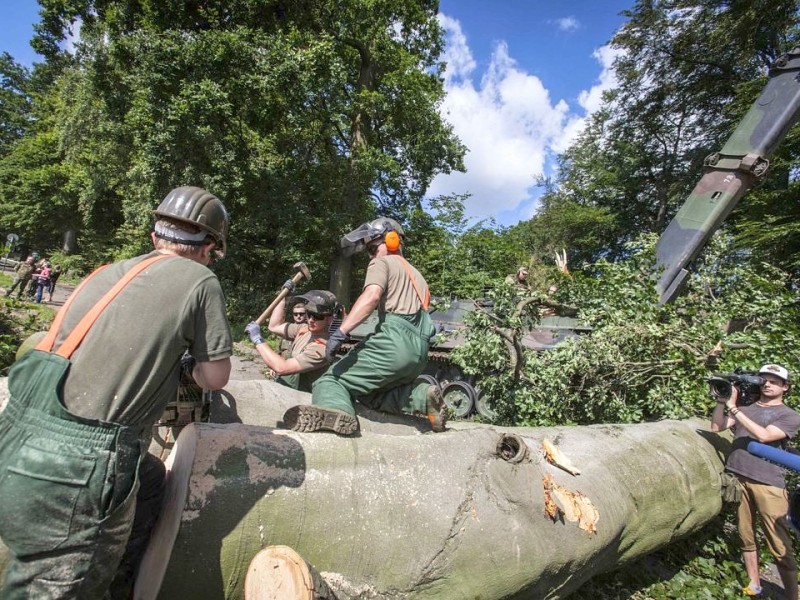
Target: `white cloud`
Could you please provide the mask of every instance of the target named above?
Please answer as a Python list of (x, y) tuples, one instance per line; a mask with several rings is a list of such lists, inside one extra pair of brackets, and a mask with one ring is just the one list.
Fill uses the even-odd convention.
[(594, 51), (593, 55), (602, 66), (602, 70), (598, 78), (599, 82), (589, 89), (581, 92), (578, 99), (580, 105), (590, 114), (594, 112), (600, 108), (602, 99), (602, 93), (607, 90), (615, 88), (618, 82), (615, 71), (612, 68), (614, 60), (620, 55), (621, 50), (612, 48), (611, 46), (606, 45)]
[(557, 153), (563, 153), (575, 141), (582, 131), (589, 116), (602, 106), (602, 98), (603, 92), (615, 88), (618, 82), (613, 66), (614, 59), (622, 52), (607, 45), (596, 49), (592, 55), (600, 64), (602, 69), (596, 83), (587, 90), (582, 90), (578, 95), (578, 104), (585, 110), (585, 116), (570, 120), (563, 130), (560, 139), (553, 144), (553, 150)]
[(441, 25), (445, 30), (447, 35), (447, 43), (443, 56), (446, 66), (444, 77), (447, 82), (463, 79), (469, 77), (476, 67), (476, 63), (468, 46), (466, 37), (463, 33), (458, 21), (440, 13), (438, 17)]
[(446, 96), (441, 108), (442, 115), (468, 149), (465, 161), (467, 172), (437, 176), (428, 190), (428, 196), (456, 193), (468, 193), (472, 195), (466, 202), (467, 216), (482, 217), (517, 213), (520, 218), (529, 218), (535, 208), (536, 177), (545, 174), (556, 154), (564, 151), (583, 129), (586, 114), (598, 109), (601, 92), (616, 82), (610, 69), (613, 53), (603, 47), (593, 54), (603, 67), (599, 80), (591, 89), (581, 92), (578, 102), (585, 114), (575, 114), (564, 100), (553, 101), (548, 90), (539, 78), (522, 70), (510, 55), (504, 42), (497, 43), (485, 73), (479, 82), (474, 82), (477, 65), (458, 21), (440, 13), (439, 18), (448, 38), (443, 59), (448, 63), (444, 75)]
[(562, 18), (556, 20), (556, 24), (558, 28), (562, 31), (571, 32), (578, 30), (580, 28), (580, 24), (578, 20), (571, 16)]

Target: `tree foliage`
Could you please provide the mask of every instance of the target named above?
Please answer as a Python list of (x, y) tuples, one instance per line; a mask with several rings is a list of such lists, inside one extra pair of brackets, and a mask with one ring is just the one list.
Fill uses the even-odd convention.
[[(43, 17), (36, 42), (51, 62), (59, 64), (60, 76), (52, 92), (59, 100), (53, 121), (40, 125), (53, 144), (51, 160), (67, 178), (61, 187), (72, 208), (66, 220), (78, 229), (81, 252), (91, 255), (89, 262), (136, 254), (146, 247), (152, 207), (173, 187), (183, 184), (203, 185), (224, 199), (232, 214), (231, 259), (218, 266), (224, 285), (232, 291), (233, 312), (253, 312), (252, 293), (272, 289), (292, 271), (290, 265), (301, 258), (311, 267), (315, 281), (326, 287), (328, 266), (341, 234), (379, 211), (399, 215), (417, 206), (433, 175), (462, 167), (463, 148), (436, 111), (443, 94), (439, 60), (443, 42), (434, 2), (332, 2), (265, 4), (258, 1), (142, 4), (113, 0), (77, 0), (70, 3), (43, 1)], [(53, 203), (54, 193), (45, 189), (36, 194), (18, 184), (1, 198), (13, 208), (4, 226), (17, 227), (31, 207)], [(74, 57), (63, 54), (58, 45), (80, 19), (80, 37)], [(28, 180), (34, 164), (18, 176)], [(48, 245), (60, 244), (57, 236)]]
[(484, 295), (487, 289), (508, 273), (514, 271), (518, 262), (522, 259), (520, 246), (507, 233), (507, 228), (498, 225), (492, 220), (483, 220), (473, 223), (465, 215), (464, 202), (467, 198), (460, 195), (437, 197), (430, 202), (431, 214), (420, 209), (414, 211), (409, 218), (408, 256), (421, 271), (425, 274), (433, 295), (443, 297), (478, 298)]
[(13, 57), (5, 51), (0, 57), (0, 156), (6, 154), (13, 143), (22, 138), (27, 131), (31, 115), (30, 74), (28, 69), (16, 63)]
[[(690, 0), (641, 0), (626, 14), (628, 20), (611, 41), (620, 54), (614, 64), (619, 86), (607, 92), (603, 109), (593, 114), (578, 141), (560, 157), (558, 179), (546, 188), (539, 213), (528, 223), (520, 225), (530, 252), (541, 252), (543, 247), (573, 247), (570, 254), (579, 261), (625, 256), (625, 244), (644, 232), (661, 233), (701, 176), (704, 158), (723, 144), (764, 85), (768, 64), (797, 43), (798, 3), (794, 0), (761, 0), (754, 2)], [(786, 203), (796, 190), (790, 174), (796, 171), (797, 135), (791, 135), (772, 159), (772, 167), (763, 188), (746, 199), (730, 221), (740, 227), (740, 246), (756, 251), (751, 256), (764, 259), (772, 245), (778, 247), (779, 266), (794, 272), (797, 258), (795, 203)], [(758, 227), (765, 221), (776, 224), (766, 233)]]
[(797, 327), (798, 309), (793, 291), (786, 288), (787, 274), (765, 264), (756, 268), (739, 260), (729, 235), (718, 237), (693, 275), (686, 293), (673, 305), (659, 306), (652, 282), (654, 238), (644, 238), (628, 246), (629, 260), (616, 262), (600, 261), (559, 282), (558, 299), (580, 307), (579, 316), (593, 328), (591, 333), (565, 341), (547, 352), (525, 351), (523, 363), (519, 367), (493, 323), (521, 335), (536, 315), (513, 312), (521, 299), (502, 287), (496, 292), (494, 313), (477, 312), (468, 335), (469, 342), (455, 352), (456, 359), (467, 372), (479, 375), (479, 385), (488, 392), (505, 421), (528, 425), (581, 424), (617, 422), (631, 423), (664, 418), (707, 416), (711, 403), (705, 378), (715, 371), (732, 372), (737, 366), (751, 371), (766, 362), (780, 362), (795, 371), (799, 368), (800, 334)]

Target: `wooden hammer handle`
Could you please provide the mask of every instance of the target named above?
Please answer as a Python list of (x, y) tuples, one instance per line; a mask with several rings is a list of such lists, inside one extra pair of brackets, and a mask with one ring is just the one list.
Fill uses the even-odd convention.
[[(288, 294), (288, 290), (284, 288), (272, 302), (256, 320), (256, 323), (260, 324), (269, 317), (275, 308)], [(291, 279), (296, 285), (304, 277), (303, 273), (297, 272)]]

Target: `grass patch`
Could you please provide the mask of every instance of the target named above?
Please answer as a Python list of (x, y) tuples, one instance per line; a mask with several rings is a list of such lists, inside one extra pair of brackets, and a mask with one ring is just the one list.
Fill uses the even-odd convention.
[[(749, 580), (740, 559), (741, 554), (736, 526), (736, 505), (726, 505), (719, 516), (696, 533), (667, 546), (652, 554), (612, 572), (599, 575), (590, 580), (570, 596), (570, 600), (716, 600), (745, 598), (741, 591)], [(764, 568), (772, 559), (765, 547), (763, 535), (759, 535), (761, 546), (759, 560), (762, 571), (763, 599), (776, 599), (784, 597), (777, 584), (763, 578)], [(799, 551), (795, 544), (795, 557)]]
[[(56, 310), (48, 305), (19, 300), (15, 297), (8, 297), (3, 294), (0, 298), (0, 375), (5, 376), (15, 359), (16, 351), (25, 339), (34, 333), (47, 330), (55, 317)], [(0, 286), (7, 290), (11, 283), (11, 278), (4, 274), (0, 274)]]

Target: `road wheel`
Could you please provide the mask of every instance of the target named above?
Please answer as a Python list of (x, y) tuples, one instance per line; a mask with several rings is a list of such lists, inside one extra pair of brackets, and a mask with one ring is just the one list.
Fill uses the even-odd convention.
[(444, 386), (442, 390), (444, 401), (455, 417), (459, 418), (463, 418), (469, 415), (474, 409), (477, 396), (475, 389), (469, 383), (462, 381), (453, 381)]
[(477, 395), (475, 405), (477, 413), (486, 420), (491, 422), (497, 419), (498, 415), (490, 405), (487, 395), (478, 388), (476, 391)]

